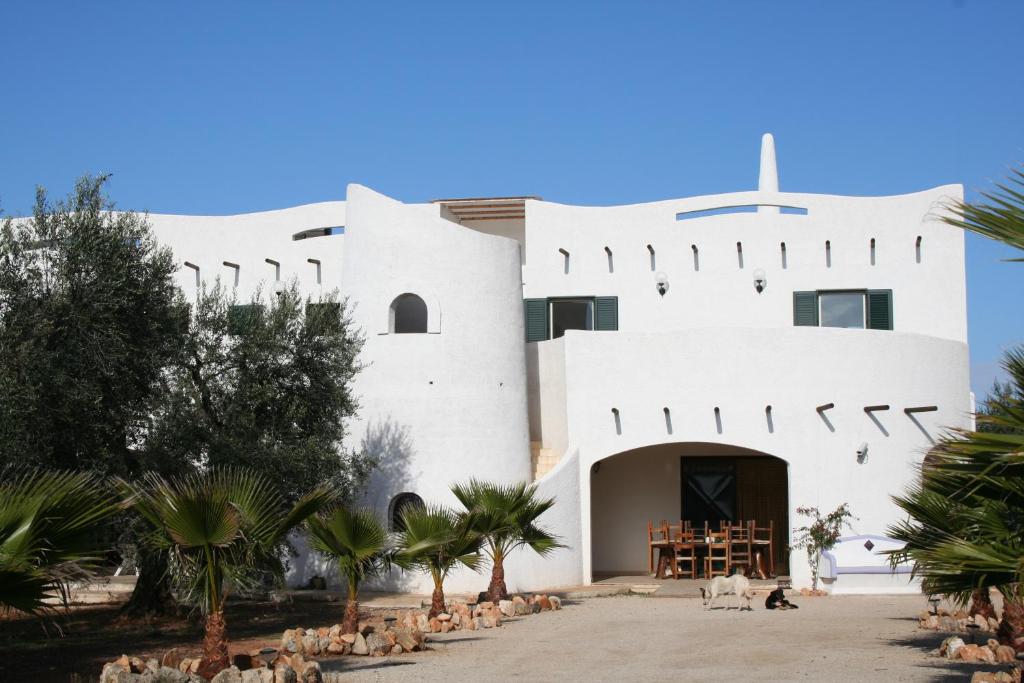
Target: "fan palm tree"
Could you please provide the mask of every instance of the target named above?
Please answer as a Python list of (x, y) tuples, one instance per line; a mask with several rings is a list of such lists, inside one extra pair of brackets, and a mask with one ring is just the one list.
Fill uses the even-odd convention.
[[(997, 240), (1020, 249), (1024, 249), (1024, 168), (1012, 169), (1006, 182), (996, 184), (996, 190), (981, 194), (985, 202), (954, 202), (947, 207), (950, 213), (943, 217), (943, 221), (951, 225), (975, 232), (991, 239)], [(1011, 259), (1015, 261), (1024, 261), (1024, 259)]]
[(892, 562), (914, 561), (914, 572), (922, 577), (926, 591), (947, 594), (963, 604), (979, 590), (986, 594), (994, 586), (1003, 596), (1004, 609), (998, 633), (1000, 641), (1013, 647), (1019, 652), (1024, 651), (1024, 348), (1009, 353), (1003, 363), (1015, 387), (989, 414), (977, 416), (979, 431), (957, 430), (939, 442), (922, 467), (920, 480), (894, 501), (909, 515), (909, 519), (891, 528), (889, 534), (907, 544), (891, 556)]
[(467, 484), (455, 484), (451, 490), (470, 514), (472, 530), (483, 538), (483, 549), (492, 562), (491, 578), (487, 591), (489, 601), (496, 601), (508, 598), (508, 594), (504, 576), (504, 561), (513, 550), (525, 545), (544, 557), (561, 546), (556, 537), (537, 524), (538, 518), (554, 505), (554, 498), (538, 499), (536, 487), (521, 483), (505, 485), (471, 479)]
[(403, 510), (401, 517), (404, 528), (398, 535), (398, 550), (394, 558), (395, 563), (405, 569), (420, 569), (430, 574), (434, 585), (430, 610), (428, 615), (431, 619), (446, 610), (443, 583), (450, 571), (461, 564), (476, 571), (480, 562), (479, 550), (483, 539), (472, 531), (469, 517), (442, 506), (416, 505)]
[(18, 474), (9, 473), (0, 484), (0, 612), (14, 610), (38, 615), (48, 610), (47, 598), (59, 593), (66, 605), (68, 583), (73, 580), (88, 578), (100, 559), (103, 551), (98, 542), (100, 526), (121, 507), (120, 498), (91, 474), (56, 471), (29, 471)]
[(347, 600), (342, 626), (343, 633), (354, 633), (358, 628), (359, 613), (358, 600), (359, 584), (365, 579), (386, 570), (390, 564), (387, 532), (375, 515), (367, 510), (350, 511), (339, 505), (329, 510), (309, 517), (306, 523), (312, 547), (323, 554), (332, 557), (338, 564), (340, 575), (347, 583)]
[(209, 678), (229, 665), (224, 604), (230, 588), (253, 588), (268, 568), (280, 579), (283, 572), (280, 549), (286, 535), (310, 516), (332, 502), (334, 496), (322, 487), (302, 496), (290, 509), (269, 479), (259, 473), (242, 469), (220, 469), (183, 476), (168, 481), (154, 474), (148, 475), (139, 487), (121, 482), (122, 487), (132, 493), (135, 507), (155, 529), (149, 540), (168, 554), (172, 578), (186, 600), (197, 606), (206, 618), (200, 674)]

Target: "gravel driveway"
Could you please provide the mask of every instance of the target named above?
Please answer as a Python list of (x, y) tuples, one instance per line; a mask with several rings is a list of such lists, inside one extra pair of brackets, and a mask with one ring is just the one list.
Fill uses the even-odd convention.
[(562, 611), (506, 620), (501, 628), (432, 636), (432, 651), (374, 659), (350, 657), (320, 660), (325, 671), (344, 671), (352, 681), (491, 681), (517, 679), (536, 681), (799, 681), (965, 681), (977, 667), (965, 664), (956, 665), (927, 655), (941, 641), (942, 635), (917, 630), (916, 614), (927, 606), (922, 596), (842, 596), (823, 598), (792, 598), (799, 610), (768, 611), (759, 603), (751, 613), (717, 609), (706, 612), (696, 599), (626, 596), (589, 599), (566, 605)]

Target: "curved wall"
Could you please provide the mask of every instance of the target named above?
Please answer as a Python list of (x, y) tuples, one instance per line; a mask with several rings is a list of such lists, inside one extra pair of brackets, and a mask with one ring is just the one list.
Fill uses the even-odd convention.
[[(361, 406), (350, 441), (381, 454), (382, 461), (367, 494), (368, 502), (384, 514), (392, 497), (403, 491), (415, 492), (428, 502), (456, 503), (448, 488), (452, 483), (474, 477), (506, 482), (528, 480), (530, 473), (519, 249), (517, 242), (469, 230), (438, 217), (436, 207), (403, 204), (360, 186), (349, 186), (343, 283), (355, 323), (367, 333), (362, 358), (366, 366), (357, 377), (355, 387)], [(404, 292), (416, 293), (427, 301), (431, 316), (426, 334), (392, 334), (383, 323), (394, 296)], [(463, 579), (453, 575), (449, 588), (480, 588), (481, 578)], [(404, 587), (425, 588), (429, 579), (416, 575), (399, 579)]]

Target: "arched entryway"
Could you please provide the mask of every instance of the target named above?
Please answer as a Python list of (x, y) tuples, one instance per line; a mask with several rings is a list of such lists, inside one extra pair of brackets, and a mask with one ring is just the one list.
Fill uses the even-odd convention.
[(716, 530), (722, 521), (740, 521), (755, 520), (758, 526), (773, 524), (776, 574), (789, 574), (787, 544), (790, 536), (788, 464), (784, 460), (762, 452), (729, 445), (690, 442), (653, 445), (623, 452), (601, 460), (591, 467), (591, 564), (593, 581), (612, 576), (646, 574), (648, 563), (646, 530), (648, 521), (658, 524), (664, 519), (675, 525), (681, 520), (689, 520), (701, 529), (705, 521)]

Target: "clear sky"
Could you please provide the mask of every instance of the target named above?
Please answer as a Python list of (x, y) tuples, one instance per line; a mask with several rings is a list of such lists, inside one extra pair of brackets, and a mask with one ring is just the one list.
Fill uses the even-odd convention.
[[(966, 0), (783, 2), (357, 2), (6, 2), (0, 5), (0, 202), (8, 215), (28, 212), (36, 183), (64, 195), (83, 172), (113, 172), (110, 192), (121, 207), (167, 213), (222, 214), (269, 209), (344, 197), (346, 183), (358, 182), (405, 201), (458, 196), (535, 194), (564, 203), (615, 204), (755, 188), (760, 135), (775, 133), (782, 190), (860, 195), (900, 194), (948, 183), (964, 183), (970, 198), (1024, 159), (1024, 105), (1020, 53), (1024, 27), (1024, 1)], [(1020, 253), (968, 235), (967, 266), (973, 389), (982, 396), (991, 385), (1002, 349), (1024, 341), (1024, 265), (999, 262)]]

